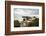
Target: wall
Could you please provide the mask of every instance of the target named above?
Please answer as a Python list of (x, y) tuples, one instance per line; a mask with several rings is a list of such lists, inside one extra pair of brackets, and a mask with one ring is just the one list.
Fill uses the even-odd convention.
[[(0, 0), (0, 36), (5, 36), (5, 0)], [(9, 35), (10, 36), (46, 36), (46, 33), (41, 33), (39, 34), (30, 34), (18, 35)], [(45, 1), (46, 1), (46, 0), (16, 0), (17, 1), (23, 1), (34, 2), (41, 2), (44, 3), (42, 2), (46, 3)], [(46, 4), (45, 5), (45, 16), (46, 14)], [(45, 17), (45, 22), (46, 20), (46, 15)], [(14, 1), (15, 1), (15, 0), (11, 0)], [(46, 29), (45, 30), (46, 32)], [(7, 36), (8, 36), (8, 35), (7, 35)]]

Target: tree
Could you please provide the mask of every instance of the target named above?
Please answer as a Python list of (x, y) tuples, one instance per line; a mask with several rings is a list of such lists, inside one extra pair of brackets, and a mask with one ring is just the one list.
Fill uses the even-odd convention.
[(39, 26), (39, 18), (34, 18), (36, 19), (32, 20), (32, 26)]
[(18, 20), (14, 20), (14, 27), (20, 27), (20, 24)]

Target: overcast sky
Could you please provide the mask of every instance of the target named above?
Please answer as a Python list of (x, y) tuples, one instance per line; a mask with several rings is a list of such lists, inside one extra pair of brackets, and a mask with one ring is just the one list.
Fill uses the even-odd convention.
[[(14, 8), (14, 16), (20, 18), (23, 16), (31, 16), (29, 17), (36, 15), (39, 15), (39, 9), (35, 9), (27, 8)], [(37, 17), (39, 16), (35, 16)]]

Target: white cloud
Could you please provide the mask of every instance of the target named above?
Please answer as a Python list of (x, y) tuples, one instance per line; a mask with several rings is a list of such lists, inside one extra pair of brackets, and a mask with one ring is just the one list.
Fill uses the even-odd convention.
[(15, 9), (15, 14), (22, 15), (28, 15), (32, 14), (32, 11), (31, 10), (27, 10), (17, 9), (16, 11)]

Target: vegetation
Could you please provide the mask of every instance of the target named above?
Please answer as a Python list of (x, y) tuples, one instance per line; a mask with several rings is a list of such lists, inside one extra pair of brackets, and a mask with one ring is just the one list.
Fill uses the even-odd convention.
[(14, 20), (14, 27), (20, 27), (20, 24), (18, 20)]
[[(31, 20), (33, 21), (28, 23), (28, 27), (29, 27), (33, 26), (31, 27), (39, 26), (39, 18), (36, 18), (35, 16), (33, 17), (35, 19)], [(20, 26), (22, 22), (21, 23), (17, 20), (14, 20), (14, 27), (20, 27)], [(31, 17), (27, 17), (26, 15), (26, 18), (27, 20), (32, 19)], [(24, 16), (23, 20), (24, 21), (26, 21), (24, 18), (25, 18)], [(25, 22), (23, 22), (23, 23), (24, 23)], [(27, 23), (28, 22), (26, 22), (26, 23)]]
[(39, 19), (38, 18), (34, 18), (36, 19), (32, 20), (32, 26), (39, 26)]

